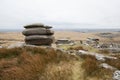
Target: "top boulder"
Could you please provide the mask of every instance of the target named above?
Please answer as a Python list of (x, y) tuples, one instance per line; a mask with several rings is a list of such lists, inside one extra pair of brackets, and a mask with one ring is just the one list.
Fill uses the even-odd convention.
[(32, 24), (24, 26), (24, 28), (36, 28), (40, 27), (44, 28), (44, 24), (40, 23), (38, 24)]
[(25, 29), (30, 28), (41, 28), (39, 27), (49, 29), (53, 27), (49, 26), (47, 26), (41, 23), (36, 23), (38, 24), (32, 24), (24, 26), (24, 28), (27, 28)]

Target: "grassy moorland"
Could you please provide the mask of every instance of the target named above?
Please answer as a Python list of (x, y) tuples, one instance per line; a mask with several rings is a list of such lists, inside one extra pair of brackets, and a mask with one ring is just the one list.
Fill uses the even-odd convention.
[[(10, 49), (2, 48), (0, 50), (0, 80), (112, 80), (112, 72), (109, 70), (99, 67), (99, 64), (102, 62), (97, 61), (94, 56), (85, 55), (81, 56), (66, 54), (66, 53), (59, 50), (55, 50), (52, 48), (45, 48), (29, 47), (25, 47), (23, 48), (14, 48)], [(84, 49), (81, 47), (77, 47), (75, 48), (70, 48), (75, 50)], [(106, 62), (112, 65), (112, 61), (107, 60), (109, 61)], [(114, 66), (118, 66), (117, 64)]]
[(71, 69), (73, 64), (75, 64), (71, 62), (78, 59), (77, 58), (70, 55), (64, 54), (60, 51), (56, 51), (53, 49), (46, 49), (48, 50), (41, 48), (36, 48), (24, 47), (26, 48), (22, 48), (4, 49), (5, 48), (0, 49), (0, 80), (72, 80), (71, 75), (72, 75), (72, 71)]

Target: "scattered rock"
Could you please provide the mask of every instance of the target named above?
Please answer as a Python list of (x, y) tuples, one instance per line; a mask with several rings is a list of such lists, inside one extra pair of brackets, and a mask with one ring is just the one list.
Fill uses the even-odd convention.
[(90, 55), (95, 56), (96, 59), (101, 61), (105, 61), (105, 58), (110, 59), (118, 59), (115, 57), (107, 56), (97, 53), (93, 53), (82, 50), (80, 50), (79, 49), (78, 54), (85, 55)]
[(116, 80), (120, 80), (120, 70), (116, 70), (113, 74), (113, 79)]
[(83, 50), (79, 50), (79, 53), (82, 54), (87, 54), (87, 52)]
[(13, 48), (24, 47), (25, 45), (25, 43), (23, 42), (17, 42), (19, 43), (12, 44), (7, 47), (9, 49)]
[(3, 48), (1, 45), (0, 48)]
[(105, 61), (105, 59), (103, 55), (96, 54), (95, 56), (97, 60), (101, 61)]
[(117, 69), (115, 68), (114, 67), (107, 64), (108, 63), (103, 63), (99, 65), (101, 66), (99, 67), (102, 67), (106, 69), (115, 70)]

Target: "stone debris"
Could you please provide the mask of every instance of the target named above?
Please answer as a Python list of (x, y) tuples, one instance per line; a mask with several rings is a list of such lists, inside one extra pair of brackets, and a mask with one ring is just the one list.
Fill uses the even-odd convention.
[(105, 61), (105, 58), (110, 59), (116, 59), (118, 58), (114, 57), (104, 55), (97, 53), (93, 53), (82, 50), (79, 50), (78, 53), (80, 55), (90, 55), (95, 56), (96, 59), (101, 61)]
[(47, 26), (43, 24), (32, 24), (30, 25), (24, 26), (25, 30), (22, 32), (25, 37), (25, 43), (31, 45), (39, 45), (37, 46), (42, 45), (51, 45), (53, 43), (54, 39), (53, 35), (54, 33), (55, 32), (49, 29), (53, 28), (51, 26)]
[(65, 45), (63, 44), (74, 45), (75, 44), (74, 41), (67, 38), (61, 38), (63, 39), (58, 39), (55, 43), (58, 45)]
[(68, 50), (67, 53), (71, 55), (76, 55), (76, 50)]
[[(113, 60), (118, 58), (114, 57), (104, 55), (97, 53), (91, 53), (83, 50), (79, 50), (78, 53), (78, 55), (90, 55), (95, 56), (96, 59), (100, 61), (105, 61), (107, 59), (113, 59)], [(98, 66), (102, 67), (106, 69), (109, 69), (116, 72), (113, 73), (113, 80), (120, 80), (120, 71), (116, 68), (106, 63), (103, 63)]]
[(105, 59), (103, 55), (97, 54), (95, 56), (97, 60), (101, 61), (105, 61)]
[(83, 50), (79, 50), (80, 53), (83, 54), (87, 54), (88, 52)]
[(113, 74), (113, 80), (120, 80), (120, 70), (116, 70)]
[(106, 69), (115, 70), (116, 70), (118, 69), (114, 67), (107, 64), (108, 63), (103, 63), (99, 65), (101, 66), (99, 67), (102, 67)]
[(23, 42), (17, 42), (19, 43), (12, 44), (7, 47), (8, 49), (15, 48), (19, 48), (20, 46), (20, 48), (25, 46), (25, 43)]
[(0, 48), (3, 48), (1, 45)]

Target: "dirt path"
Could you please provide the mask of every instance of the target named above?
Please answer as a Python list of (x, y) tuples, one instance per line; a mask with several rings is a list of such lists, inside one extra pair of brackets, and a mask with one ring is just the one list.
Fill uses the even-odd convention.
[(75, 63), (72, 69), (73, 75), (72, 76), (73, 80), (84, 80), (83, 74), (84, 76), (83, 72), (85, 71), (81, 68), (82, 61), (75, 61)]

